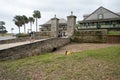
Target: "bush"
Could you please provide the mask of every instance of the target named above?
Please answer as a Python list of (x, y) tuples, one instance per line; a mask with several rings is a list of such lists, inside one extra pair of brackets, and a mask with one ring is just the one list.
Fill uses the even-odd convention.
[(22, 34), (16, 34), (16, 37), (28, 37), (29, 35), (30, 34), (26, 34), (20, 33)]

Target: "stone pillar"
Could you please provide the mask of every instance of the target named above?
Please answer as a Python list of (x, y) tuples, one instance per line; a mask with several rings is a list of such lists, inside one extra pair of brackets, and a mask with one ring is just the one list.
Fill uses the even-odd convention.
[(58, 31), (59, 21), (58, 17), (57, 19), (55, 14), (55, 17), (51, 19), (51, 30), (52, 34), (50, 35), (53, 37), (58, 37)]
[(70, 16), (67, 16), (67, 36), (70, 37), (73, 35), (75, 29), (76, 21), (76, 16), (73, 15), (73, 13), (72, 11)]

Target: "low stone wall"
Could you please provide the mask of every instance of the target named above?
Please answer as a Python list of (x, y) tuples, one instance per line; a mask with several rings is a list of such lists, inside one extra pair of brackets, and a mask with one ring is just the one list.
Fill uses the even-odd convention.
[(85, 43), (101, 43), (106, 42), (107, 37), (106, 39), (107, 31), (108, 30), (77, 30), (79, 31), (75, 31), (73, 36), (72, 37), (72, 41), (76, 42)]
[(15, 59), (24, 58), (25, 57), (37, 55), (44, 53), (53, 51), (54, 50), (67, 44), (71, 41), (70, 40), (69, 38), (53, 38), (49, 39), (37, 42), (27, 44), (15, 47), (10, 48), (8, 49), (0, 50), (0, 60)]
[(42, 31), (40, 32), (35, 32), (35, 36), (39, 37), (40, 36), (50, 36), (48, 37), (53, 36), (51, 34), (53, 33), (50, 31)]

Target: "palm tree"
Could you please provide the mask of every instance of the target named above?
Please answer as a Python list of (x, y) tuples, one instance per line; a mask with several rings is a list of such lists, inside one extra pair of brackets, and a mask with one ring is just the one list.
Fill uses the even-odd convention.
[(34, 23), (35, 19), (33, 17), (29, 17), (30, 26), (31, 32), (32, 30), (32, 23)]
[(23, 23), (23, 17), (19, 15), (16, 15), (13, 20), (15, 23), (16, 26), (17, 24), (19, 31), (19, 35), (21, 32), (20, 31), (20, 27), (22, 27)]
[(6, 25), (5, 24), (5, 22), (4, 21), (0, 21), (0, 26)]
[(41, 14), (39, 10), (34, 10), (34, 12), (33, 16), (36, 20), (36, 33), (37, 31), (37, 24), (38, 26), (37, 19), (40, 18), (41, 18)]
[(0, 26), (2, 35), (3, 35), (5, 28), (5, 26), (4, 28), (5, 22), (4, 21), (0, 21)]
[(24, 15), (21, 17), (23, 18), (22, 21), (24, 22), (22, 22), (24, 26), (24, 33), (26, 33), (26, 28), (25, 24), (29, 23), (28, 22), (28, 18)]

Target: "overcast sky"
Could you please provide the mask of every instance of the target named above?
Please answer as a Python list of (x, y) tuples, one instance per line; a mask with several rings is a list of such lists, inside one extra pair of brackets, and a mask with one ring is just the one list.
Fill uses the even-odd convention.
[[(54, 17), (55, 13), (56, 14), (58, 18), (65, 18), (66, 20), (66, 16), (70, 15), (70, 13), (72, 10), (77, 17), (77, 21), (80, 20), (84, 19), (83, 18), (82, 16), (85, 14), (89, 14), (93, 12), (95, 10), (101, 6), (102, 6), (112, 11), (118, 13), (116, 12), (120, 12), (120, 0), (0, 0), (0, 21), (5, 21), (6, 25), (5, 25), (8, 31), (11, 32), (11, 28), (12, 28), (16, 29), (12, 32), (17, 33), (18, 33), (18, 27), (15, 25), (14, 24), (13, 19), (15, 15), (26, 15), (28, 17), (32, 16), (34, 10), (39, 10), (41, 13), (41, 19), (39, 21), (39, 25), (44, 23), (49, 20), (49, 19)], [(27, 27), (27, 29), (29, 28), (29, 24), (25, 26)], [(23, 28), (21, 28), (22, 33), (23, 32)], [(32, 26), (35, 27), (35, 24)], [(35, 31), (35, 28), (34, 29)]]

